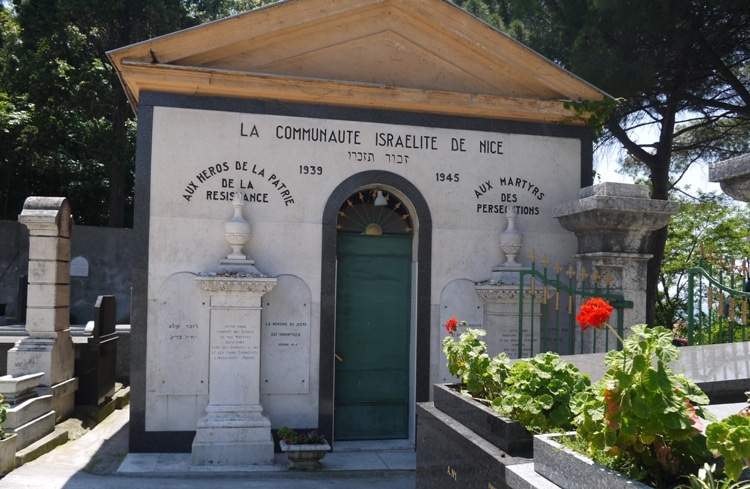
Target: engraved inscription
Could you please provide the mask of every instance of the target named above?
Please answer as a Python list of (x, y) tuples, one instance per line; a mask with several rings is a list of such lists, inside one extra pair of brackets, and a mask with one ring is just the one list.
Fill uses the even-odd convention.
[(213, 361), (240, 360), (254, 360), (258, 358), (258, 348), (257, 343), (254, 339), (256, 331), (248, 325), (238, 324), (226, 324), (218, 327), (216, 334), (217, 342), (211, 346), (211, 356)]

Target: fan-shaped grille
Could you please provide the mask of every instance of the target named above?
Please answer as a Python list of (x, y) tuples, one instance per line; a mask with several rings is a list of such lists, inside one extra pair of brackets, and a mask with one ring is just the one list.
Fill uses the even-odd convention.
[[(337, 223), (337, 232), (375, 235), (386, 234), (409, 234), (413, 232), (412, 220), (409, 211), (403, 203), (391, 193), (374, 188), (359, 191), (349, 196), (342, 205), (339, 211)], [(385, 200), (385, 205), (376, 205), (376, 201), (379, 191)]]

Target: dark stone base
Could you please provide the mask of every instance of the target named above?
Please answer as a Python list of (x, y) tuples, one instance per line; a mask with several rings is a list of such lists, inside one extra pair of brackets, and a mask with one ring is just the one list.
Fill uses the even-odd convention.
[(445, 384), (433, 384), (434, 407), (443, 412), (500, 449), (515, 456), (531, 457), (533, 453), (533, 435), (517, 422), (500, 415), (487, 406), (461, 393), (452, 386)]
[(490, 443), (435, 407), (433, 403), (418, 403), (417, 408), (417, 435), (416, 489), (509, 489), (506, 480), (506, 468), (512, 465), (531, 462), (531, 458), (512, 456)]

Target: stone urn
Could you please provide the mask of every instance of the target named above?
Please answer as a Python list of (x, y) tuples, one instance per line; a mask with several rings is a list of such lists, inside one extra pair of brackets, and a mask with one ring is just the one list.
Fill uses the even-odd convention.
[(322, 467), (320, 462), (331, 449), (330, 445), (326, 442), (321, 444), (287, 444), (284, 440), (280, 440), (279, 444), (281, 449), (286, 455), (290, 463), (289, 470), (314, 470)]
[(225, 221), (225, 237), (229, 243), (233, 251), (227, 257), (228, 260), (236, 260), (241, 261), (247, 259), (247, 255), (242, 253), (242, 248), (249, 239), (251, 234), (250, 224), (244, 218), (242, 214), (242, 209), (244, 205), (244, 194), (241, 192), (236, 192), (232, 201), (234, 212), (233, 217), (229, 220)]
[(507, 214), (507, 229), (500, 234), (500, 249), (506, 255), (506, 260), (503, 266), (506, 267), (519, 267), (522, 265), (516, 261), (516, 257), (522, 246), (523, 236), (516, 227), (515, 223), (516, 215), (515, 211), (511, 209)]

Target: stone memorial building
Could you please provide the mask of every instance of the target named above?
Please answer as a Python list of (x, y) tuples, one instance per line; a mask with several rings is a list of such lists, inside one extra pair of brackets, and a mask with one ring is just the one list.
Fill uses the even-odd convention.
[[(454, 316), (488, 328), (497, 349), (512, 352), (514, 331), (493, 331), (486, 319), (490, 307), (476, 289), (477, 284), (513, 283), (513, 271), (528, 265), (531, 252), (568, 264), (577, 252), (577, 239), (553, 217), (553, 208), (578, 199), (580, 189), (592, 184), (592, 135), (564, 102), (605, 99), (607, 95), (445, 0), (290, 0), (109, 52), (138, 119), (135, 228), (137, 248), (133, 271), (131, 452), (192, 452), (196, 463), (267, 463), (270, 431), (281, 426), (322, 430), (332, 440), (414, 439), (414, 403), (429, 400), (432, 383), (448, 379), (441, 347), (444, 320)], [(502, 234), (519, 238), (515, 248), (501, 250)], [(252, 452), (244, 459), (228, 452)]]

